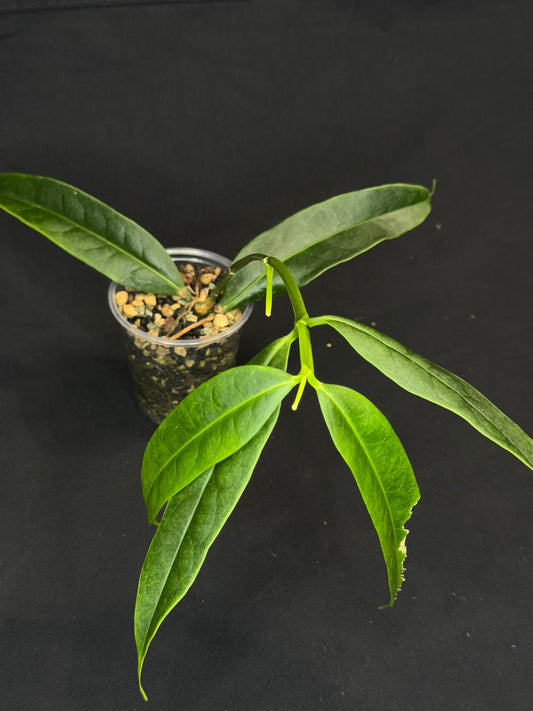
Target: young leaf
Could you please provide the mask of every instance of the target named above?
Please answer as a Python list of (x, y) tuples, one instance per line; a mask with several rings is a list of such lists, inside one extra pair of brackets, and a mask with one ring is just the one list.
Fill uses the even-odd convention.
[(192, 391), (166, 418), (156, 430), (146, 448), (141, 473), (143, 493), (147, 509), (149, 522), (154, 522), (161, 507), (171, 498), (209, 468), (234, 453), (251, 439), (265, 423), (297, 382), (297, 378), (275, 368), (253, 365), (245, 365), (222, 372)]
[(257, 433), (238, 451), (199, 476), (169, 501), (146, 556), (140, 577), (135, 612), (135, 633), (138, 655), (138, 671), (140, 684), (143, 663), (150, 644), (163, 620), (184, 596), (194, 581), (203, 563), (207, 553), (239, 499), (249, 480), (264, 446), (278, 418), (279, 406)]
[(49, 178), (13, 173), (0, 174), (0, 207), (47, 237), (68, 252), (114, 281), (134, 289), (162, 294), (174, 294), (183, 284), (179, 271), (164, 248), (155, 238), (134, 222), (120, 214), (108, 206), (74, 187)]
[[(299, 286), (303, 286), (328, 269), (339, 263), (349, 260), (385, 240), (395, 238), (419, 225), (430, 212), (431, 193), (423, 187), (411, 185), (393, 184), (358, 191), (340, 195), (302, 210), (249, 242), (238, 254), (235, 261), (254, 253), (268, 254), (283, 261), (294, 277)], [(264, 296), (266, 283), (264, 265), (256, 261), (244, 267), (229, 280), (221, 301), (227, 310)], [(274, 278), (274, 293), (281, 293), (284, 287), (278, 276)]]
[(365, 325), (338, 316), (325, 316), (315, 319), (310, 319), (309, 325), (327, 324), (337, 330), (359, 354), (400, 386), (412, 393), (450, 410), (464, 419), (485, 436), (513, 454), (529, 467), (533, 469), (533, 440), (517, 425), (476, 389), (460, 378), (423, 357), (416, 354), (395, 340)]
[(392, 605), (403, 580), (403, 562), (406, 554), (405, 541), (407, 531), (404, 526), (420, 496), (411, 465), (399, 440), (387, 419), (373, 404), (360, 394), (343, 386), (320, 383), (317, 389), (320, 406), (333, 441), (352, 472), (377, 532), (387, 568), (390, 594), (390, 605)]
[(297, 337), (296, 332), (294, 331), (289, 334), (272, 342), (250, 360), (248, 365), (263, 365), (278, 368), (282, 370), (286, 370), (290, 353), (291, 345)]

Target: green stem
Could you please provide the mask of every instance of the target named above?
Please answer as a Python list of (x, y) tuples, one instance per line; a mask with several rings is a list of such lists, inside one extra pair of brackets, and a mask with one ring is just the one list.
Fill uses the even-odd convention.
[(296, 396), (291, 408), (294, 412), (299, 404), (306, 384), (309, 378), (314, 378), (314, 367), (311, 343), (309, 330), (306, 324), (303, 320), (296, 321), (296, 329), (298, 337), (301, 368), (300, 373), (301, 378)]
[(314, 367), (312, 349), (311, 344), (310, 333), (306, 323), (302, 321), (298, 321), (296, 324), (296, 329), (299, 341), (300, 360), (302, 369), (306, 369), (310, 373), (314, 373)]
[(308, 378), (315, 382), (312, 350), (309, 330), (307, 324), (309, 317), (299, 289), (290, 271), (280, 259), (263, 254), (253, 253), (235, 262), (215, 293), (223, 289), (228, 278), (239, 270), (254, 261), (262, 261), (266, 269), (266, 315), (270, 317), (272, 300), (272, 285), (273, 269), (279, 275), (283, 282), (292, 305), (295, 322), (295, 328), (299, 343), (300, 360), (301, 368), (299, 376), (299, 387), (291, 409), (296, 410), (301, 399)]
[(308, 316), (301, 294), (294, 278), (289, 270), (282, 261), (274, 257), (258, 253), (254, 253), (246, 256), (231, 265), (230, 269), (213, 294), (216, 297), (223, 289), (228, 279), (241, 269), (254, 261), (262, 261), (266, 266), (271, 265), (281, 278), (284, 283), (287, 292), (290, 299), (294, 314), (295, 322)]
[(265, 263), (271, 264), (283, 281), (292, 305), (295, 321), (296, 322), (309, 317), (299, 289), (294, 278), (289, 270), (282, 261), (274, 257), (265, 257)]

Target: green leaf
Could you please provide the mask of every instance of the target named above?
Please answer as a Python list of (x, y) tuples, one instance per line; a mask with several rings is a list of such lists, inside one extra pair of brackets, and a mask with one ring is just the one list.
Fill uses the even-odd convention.
[(0, 207), (47, 237), (68, 252), (114, 281), (137, 290), (166, 294), (175, 293), (183, 284), (179, 271), (164, 248), (155, 238), (134, 222), (120, 214), (108, 206), (74, 187), (49, 178), (11, 173), (0, 174)]
[(277, 368), (286, 371), (292, 343), (296, 340), (297, 335), (295, 330), (286, 336), (275, 340), (252, 358), (249, 362), (250, 365), (263, 365)]
[[(419, 225), (430, 212), (431, 193), (423, 187), (413, 185), (395, 184), (367, 189), (340, 195), (302, 210), (254, 239), (241, 250), (234, 261), (254, 253), (261, 253), (281, 259), (291, 272), (299, 286), (303, 286), (334, 265), (349, 260), (385, 240), (395, 238)], [(227, 310), (262, 297), (265, 292), (266, 282), (263, 263), (251, 263), (230, 278), (221, 301)], [(281, 293), (284, 289), (279, 277), (274, 278), (274, 293)]]
[(263, 448), (278, 418), (279, 406), (257, 433), (238, 451), (199, 476), (169, 501), (146, 556), (140, 577), (135, 612), (135, 633), (138, 655), (138, 671), (140, 684), (143, 663), (150, 644), (163, 620), (184, 596), (194, 581), (203, 563), (207, 553), (238, 501), (248, 482)]
[(413, 352), (395, 340), (365, 325), (338, 316), (326, 316), (309, 320), (309, 326), (326, 324), (337, 330), (359, 354), (400, 386), (414, 394), (450, 410), (464, 419), (485, 436), (513, 454), (529, 467), (533, 469), (533, 440), (516, 424), (475, 388), (457, 376)]
[(319, 383), (317, 389), (321, 409), (335, 446), (351, 469), (378, 535), (387, 568), (390, 594), (390, 605), (392, 605), (403, 580), (403, 562), (406, 554), (405, 541), (407, 531), (404, 526), (420, 496), (417, 484), (410, 463), (400, 442), (390, 424), (381, 412), (361, 394), (343, 386)]
[(149, 522), (154, 522), (161, 507), (172, 497), (210, 467), (234, 453), (254, 436), (274, 412), (282, 400), (296, 384), (297, 378), (278, 369), (255, 365), (245, 365), (222, 372), (192, 391), (165, 419), (157, 429), (148, 443), (144, 456), (141, 476), (144, 497), (147, 509)]

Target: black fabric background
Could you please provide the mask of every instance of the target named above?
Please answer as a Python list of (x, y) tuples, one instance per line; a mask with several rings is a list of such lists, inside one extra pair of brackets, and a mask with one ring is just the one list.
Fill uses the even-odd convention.
[[(138, 573), (152, 533), (146, 523), (139, 481), (142, 453), (153, 428), (133, 401), (119, 334), (106, 306), (106, 280), (6, 215), (0, 213), (2, 298), (1, 385), (1, 709), (12, 710), (127, 711), (146, 708), (204, 711), (383, 710), (529, 710), (532, 705), (533, 479), (529, 470), (451, 414), (406, 394), (355, 357), (334, 333), (313, 331), (318, 376), (359, 389), (386, 413), (404, 443), (423, 493), (410, 524), (406, 581), (393, 610), (377, 610), (387, 598), (386, 575), (374, 533), (351, 476), (330, 443), (310, 391), (296, 414), (286, 407), (243, 498), (212, 549), (194, 587), (162, 627), (145, 662), (146, 707), (137, 690), (132, 618)], [(166, 245), (195, 245), (233, 256), (245, 241), (297, 210), (338, 193), (388, 182), (438, 183), (432, 215), (416, 232), (382, 245), (304, 288), (309, 313), (337, 313), (368, 322), (473, 383), (531, 433), (531, 400), (532, 62), (530, 41), (533, 16), (530, 0), (325, 2), (75, 3), (15, 3), (0, 2), (0, 169), (51, 175), (86, 190), (141, 223)], [(290, 327), (289, 304), (279, 298), (269, 322), (257, 308), (243, 336), (240, 363)]]

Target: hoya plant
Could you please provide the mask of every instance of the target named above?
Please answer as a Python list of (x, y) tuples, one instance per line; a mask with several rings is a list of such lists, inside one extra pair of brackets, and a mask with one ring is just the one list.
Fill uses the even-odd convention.
[[(379, 539), (388, 577), (388, 601), (383, 607), (392, 605), (402, 584), (407, 532), (405, 525), (420, 494), (409, 460), (389, 421), (365, 396), (341, 384), (323, 383), (315, 369), (310, 332), (317, 327), (333, 328), (347, 341), (354, 351), (405, 390), (456, 413), (484, 435), (533, 469), (533, 439), (471, 385), (377, 330), (340, 315), (309, 316), (299, 289), (328, 269), (417, 226), (429, 215), (432, 192), (420, 186), (394, 184), (343, 194), (307, 208), (253, 239), (240, 251), (215, 293), (218, 308), (227, 311), (264, 297), (267, 315), (271, 314), (273, 294), (287, 293), (295, 319), (291, 332), (269, 344), (246, 365), (232, 368), (212, 377), (186, 396), (156, 429), (145, 450), (140, 478), (149, 522), (157, 527), (140, 573), (135, 612), (139, 688), (146, 699), (140, 678), (146, 653), (160, 625), (194, 582), (208, 551), (241, 496), (277, 420), (283, 400), (291, 395), (292, 409), (296, 411), (306, 385), (315, 392), (332, 441), (354, 476)], [(135, 223), (80, 190), (51, 179), (18, 174), (0, 174), (0, 206), (115, 281), (133, 289), (171, 295), (184, 285), (179, 272), (158, 241)], [(299, 370), (288, 373), (289, 352), (298, 345)]]

